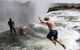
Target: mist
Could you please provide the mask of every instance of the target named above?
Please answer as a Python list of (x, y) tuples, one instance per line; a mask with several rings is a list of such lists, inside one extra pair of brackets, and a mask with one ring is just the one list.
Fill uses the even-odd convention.
[(7, 23), (10, 17), (14, 20), (16, 26), (21, 25), (27, 25), (29, 23), (36, 23), (34, 22), (39, 23), (38, 17), (44, 17), (45, 15), (45, 13), (46, 15), (49, 7), (50, 7), (51, 3), (79, 3), (80, 1), (78, 0), (69, 0), (71, 1), (65, 0), (57, 0), (59, 1), (55, 0), (46, 0), (48, 1), (44, 0), (0, 0), (0, 24), (1, 22), (0, 27), (0, 31), (3, 31), (9, 29), (8, 24)]
[[(3, 31), (9, 29), (8, 25), (7, 21), (8, 23), (9, 18), (12, 18), (15, 23), (15, 26), (23, 25), (27, 25), (27, 24), (32, 22), (33, 21), (35, 20), (32, 20), (34, 16), (35, 12), (34, 11), (34, 7), (35, 7), (33, 3), (30, 1), (23, 2), (15, 1), (10, 1), (0, 0), (0, 24), (1, 22), (0, 27), (0, 31)], [(32, 18), (32, 16), (33, 16), (33, 17)]]
[[(53, 43), (46, 38), (47, 32), (48, 34), (47, 25), (46, 27), (39, 23), (39, 21), (38, 17), (43, 17), (48, 16), (53, 17), (53, 19), (58, 20), (56, 21), (60, 20), (58, 21), (62, 23), (60, 23), (58, 24), (62, 26), (58, 26), (57, 29), (59, 32), (59, 39), (62, 43), (66, 44), (67, 47), (68, 45), (67, 50), (76, 50), (78, 48), (78, 44), (76, 42), (76, 38), (77, 40), (80, 36), (80, 34), (79, 34), (80, 32), (77, 32), (78, 31), (74, 29), (77, 29), (73, 27), (77, 26), (80, 27), (80, 26), (79, 26), (76, 25), (78, 25), (80, 24), (80, 23), (78, 23), (76, 24), (74, 21), (74, 23), (69, 21), (69, 19), (68, 21), (69, 17), (72, 16), (70, 17), (78, 17), (77, 21), (79, 18), (80, 20), (79, 14), (80, 12), (79, 12), (75, 10), (76, 11), (72, 11), (64, 10), (66, 11), (60, 10), (62, 11), (57, 11), (51, 12), (52, 13), (53, 16), (49, 16), (51, 15), (50, 13), (48, 15), (47, 13), (48, 9), (51, 5), (54, 6), (55, 4), (52, 5), (52, 3), (74, 3), (77, 2), (75, 3), (79, 2), (79, 0), (76, 2), (76, 0), (69, 1), (67, 0), (57, 0), (59, 1), (55, 0), (54, 1), (52, 0), (0, 0), (0, 31), (2, 31), (2, 33), (0, 35), (0, 43), (1, 41), (0, 48), (2, 50), (54, 50), (52, 49), (59, 50), (59, 49), (63, 50), (63, 48), (61, 48), (61, 46), (57, 44), (57, 47), (54, 47)], [(9, 31), (8, 22), (9, 18), (12, 18), (15, 23), (16, 28), (17, 26), (26, 25), (30, 26), (31, 29), (27, 28), (28, 29), (29, 29), (26, 33), (25, 35), (13, 37), (14, 38), (9, 37)], [(61, 21), (65, 21), (64, 23), (62, 22)], [(21, 46), (20, 44), (19, 42), (21, 42)], [(62, 15), (64, 18), (61, 17)], [(68, 17), (68, 18), (66, 18), (64, 17)], [(30, 24), (32, 25), (27, 25)], [(66, 16), (64, 16), (65, 14)], [(70, 16), (69, 16), (67, 15), (70, 15)], [(72, 25), (74, 25), (76, 26), (74, 26)], [(80, 28), (78, 29), (80, 30)], [(17, 40), (14, 40), (15, 39)], [(15, 42), (16, 41), (18, 42)]]
[(0, 27), (0, 31), (3, 31), (9, 29), (7, 22), (8, 22), (9, 18), (12, 18), (15, 23), (15, 26), (24, 25), (26, 25), (30, 23), (38, 23), (39, 22), (38, 17), (42, 17), (47, 13), (48, 9), (48, 3), (47, 1), (44, 5), (44, 0), (43, 1), (41, 0), (42, 1), (38, 0), (39, 1), (35, 0), (34, 1), (32, 0), (23, 0), (25, 1), (19, 0), (0, 0), (0, 24), (1, 22)]

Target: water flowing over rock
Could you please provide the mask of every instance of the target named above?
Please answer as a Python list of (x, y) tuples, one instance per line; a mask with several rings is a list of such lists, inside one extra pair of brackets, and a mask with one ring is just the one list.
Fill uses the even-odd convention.
[[(58, 43), (57, 43), (56, 47), (50, 40), (47, 39), (46, 35), (47, 35), (49, 31), (48, 32), (48, 27), (46, 25), (42, 24), (33, 23), (28, 25), (29, 26), (28, 30), (25, 35), (19, 36), (14, 37), (16, 38), (12, 37), (12, 38), (7, 35), (9, 35), (9, 31), (3, 32), (2, 35), (5, 36), (4, 38), (2, 37), (4, 39), (1, 39), (2, 44), (1, 42), (0, 47), (1, 45), (0, 49), (6, 50), (4, 49), (11, 50), (54, 50), (52, 49), (57, 50), (61, 50), (59, 49), (64, 50)], [(79, 43), (76, 42), (76, 40), (80, 38), (80, 35), (78, 31), (80, 28), (79, 27), (80, 22), (79, 24), (79, 22), (75, 22), (73, 21), (78, 21), (79, 15), (78, 13), (80, 12), (76, 11), (78, 12), (69, 10), (63, 10), (65, 11), (59, 10), (61, 11), (55, 11), (51, 12), (46, 15), (45, 16), (45, 17), (49, 17), (55, 19), (53, 20), (57, 21), (58, 25), (57, 24), (57, 28), (59, 35), (58, 33), (59, 38), (58, 36), (59, 41), (66, 45), (67, 49), (65, 50), (75, 50), (80, 49), (79, 47)], [(71, 18), (73, 16), (72, 20), (69, 20), (70, 16)], [(78, 18), (74, 19), (75, 15), (77, 17)], [(8, 38), (5, 38), (6, 36)], [(7, 33), (6, 35), (4, 34)], [(6, 49), (5, 47), (6, 45)], [(66, 17), (68, 18), (65, 18)], [(77, 29), (78, 27), (78, 30)]]

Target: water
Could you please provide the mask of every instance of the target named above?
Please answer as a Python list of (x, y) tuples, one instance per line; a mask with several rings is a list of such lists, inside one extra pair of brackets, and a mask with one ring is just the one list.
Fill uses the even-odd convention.
[[(34, 16), (34, 14), (35, 12), (34, 12), (34, 7), (35, 7), (34, 4), (31, 1), (19, 2), (19, 1), (13, 1), (14, 0), (10, 1), (10, 0), (0, 0), (0, 22), (1, 24), (0, 24), (0, 31), (4, 31), (10, 28), (9, 28), (7, 23), (9, 19), (9, 18), (12, 18), (15, 24), (15, 26), (19, 26), (19, 25), (27, 25), (27, 23), (29, 23), (30, 22), (31, 23), (32, 21), (31, 19), (34, 19), (35, 17), (31, 17)], [(29, 21), (29, 20), (31, 20)], [(23, 20), (24, 19), (24, 20)], [(34, 21), (34, 20), (33, 21)]]
[[(45, 25), (36, 23), (33, 23), (28, 25), (29, 26), (28, 30), (25, 35), (19, 36), (14, 36), (10, 37), (9, 34), (9, 30), (5, 31), (0, 34), (0, 50), (54, 50), (52, 49), (57, 50), (61, 50), (59, 49), (64, 50), (57, 42), (57, 45), (56, 46), (49, 40), (46, 38), (47, 35), (49, 31), (48, 32), (48, 27)], [(58, 39), (61, 43), (65, 44), (67, 48), (66, 50), (75, 50), (80, 49), (79, 45), (80, 44), (75, 41), (80, 38), (79, 29), (80, 31), (79, 25), (80, 27), (80, 22), (72, 22), (75, 21), (80, 21), (78, 19), (80, 18), (79, 14), (80, 12), (76, 10), (75, 11), (71, 10), (58, 10), (60, 11), (56, 11), (49, 13), (46, 15), (45, 16), (52, 18), (56, 21), (57, 21), (58, 25), (57, 24), (57, 29), (59, 34), (58, 37), (59, 35)], [(74, 17), (72, 19), (68, 19), (71, 17)], [(75, 15), (77, 17), (75, 20)], [(75, 27), (76, 26), (78, 27)]]

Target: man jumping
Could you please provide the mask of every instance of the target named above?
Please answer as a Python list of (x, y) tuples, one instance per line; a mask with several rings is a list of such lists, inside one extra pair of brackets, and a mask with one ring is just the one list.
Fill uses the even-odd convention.
[(66, 48), (67, 47), (58, 41), (58, 37), (56, 36), (58, 36), (58, 32), (55, 28), (55, 26), (56, 26), (54, 21), (49, 18), (44, 18), (43, 20), (39, 17), (40, 22), (46, 24), (47, 24), (48, 27), (50, 32), (48, 33), (47, 38), (50, 40), (56, 45), (56, 42), (58, 42), (65, 50)]

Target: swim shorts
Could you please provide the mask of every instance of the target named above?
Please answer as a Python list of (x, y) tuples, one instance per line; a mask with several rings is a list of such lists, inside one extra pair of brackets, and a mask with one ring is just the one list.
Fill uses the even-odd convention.
[(50, 38), (54, 37), (54, 40), (57, 39), (58, 31), (56, 30), (50, 30), (50, 31), (47, 36), (48, 39), (51, 40), (53, 40)]

